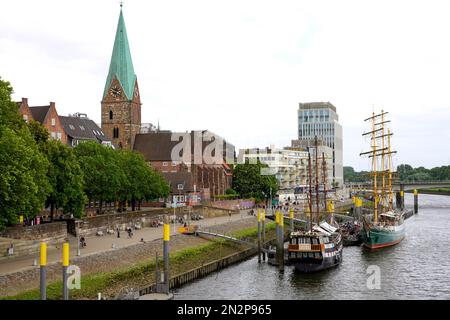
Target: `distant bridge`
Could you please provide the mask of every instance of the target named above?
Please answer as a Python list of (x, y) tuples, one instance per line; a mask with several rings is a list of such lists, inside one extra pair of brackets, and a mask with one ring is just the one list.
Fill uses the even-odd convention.
[[(394, 182), (392, 186), (393, 186), (393, 191), (410, 191), (416, 189), (442, 188), (446, 188), (450, 187), (450, 181), (422, 181), (424, 182), (416, 181), (411, 182)], [(365, 183), (354, 183), (346, 184), (346, 186), (355, 189), (361, 188), (362, 189), (372, 189), (373, 184), (367, 182)]]

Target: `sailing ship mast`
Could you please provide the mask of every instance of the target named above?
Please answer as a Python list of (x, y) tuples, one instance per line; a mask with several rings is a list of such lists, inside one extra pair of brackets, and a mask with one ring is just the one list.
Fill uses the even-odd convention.
[[(364, 155), (369, 154), (369, 158), (372, 158), (373, 186), (374, 210), (374, 222), (378, 223), (378, 213), (382, 212), (385, 207), (392, 211), (393, 203), (392, 178), (392, 154), (397, 152), (391, 150), (390, 137), (393, 135), (388, 128), (388, 133), (385, 132), (385, 124), (391, 121), (389, 120), (385, 121), (385, 115), (389, 113), (382, 110), (380, 114), (372, 113), (372, 117), (365, 119), (365, 121), (372, 121), (371, 126), (372, 130), (363, 134), (363, 136), (367, 135), (371, 135), (371, 143), (372, 151), (362, 153), (359, 155)], [(381, 196), (379, 195), (377, 175), (381, 175)], [(377, 157), (381, 157), (381, 168), (377, 169)], [(386, 193), (388, 193), (389, 199), (389, 204), (386, 206)], [(386, 171), (386, 157), (388, 157), (388, 168)], [(386, 172), (388, 176), (388, 185), (386, 188)], [(381, 147), (376, 144), (381, 138)], [(377, 119), (381, 117), (381, 121), (377, 123)], [(386, 136), (387, 138), (387, 148), (386, 145)]]
[(374, 208), (374, 222), (377, 223), (378, 219), (378, 201), (377, 180), (377, 162), (376, 153), (377, 149), (376, 142), (375, 119), (375, 113), (373, 113), (372, 118), (372, 136), (373, 160), (372, 158), (373, 174), (374, 177), (373, 182), (373, 186)]
[(308, 159), (309, 177), (309, 190), (308, 209), (309, 212), (308, 219), (310, 231), (312, 231), (312, 212), (313, 214), (312, 205), (312, 167), (311, 158), (311, 154), (309, 151), (308, 155)]
[(319, 204), (319, 177), (318, 158), (318, 140), (316, 135), (315, 138), (315, 181), (316, 201), (316, 213), (317, 225), (319, 225), (320, 221), (320, 214), (319, 209), (320, 211)]
[(392, 179), (392, 156), (390, 140), (391, 135), (390, 129), (388, 129), (388, 176), (388, 182), (389, 202), (389, 210), (393, 210), (393, 198)]

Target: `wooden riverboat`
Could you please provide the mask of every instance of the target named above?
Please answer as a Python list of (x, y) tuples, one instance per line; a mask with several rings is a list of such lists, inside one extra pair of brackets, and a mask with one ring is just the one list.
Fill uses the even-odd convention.
[(303, 273), (311, 273), (320, 271), (334, 267), (340, 264), (342, 260), (343, 243), (341, 234), (338, 228), (332, 226), (324, 221), (318, 225), (312, 226), (312, 230), (291, 232), (288, 248), (288, 260), (290, 264), (294, 265), (296, 271)]

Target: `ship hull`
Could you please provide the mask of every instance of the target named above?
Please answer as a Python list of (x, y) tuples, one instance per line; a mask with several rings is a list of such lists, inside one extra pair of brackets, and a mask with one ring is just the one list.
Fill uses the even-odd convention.
[(362, 233), (362, 237), (364, 246), (370, 249), (377, 249), (391, 246), (395, 245), (399, 243), (404, 239), (405, 235), (405, 228), (403, 224), (391, 229), (373, 228), (372, 226), (368, 231), (365, 227)]
[(342, 246), (341, 249), (337, 252), (335, 256), (329, 257), (325, 257), (321, 260), (316, 262), (305, 260), (307, 259), (291, 259), (291, 262), (294, 266), (296, 271), (300, 273), (313, 273), (328, 269), (334, 267), (338, 266), (342, 261)]

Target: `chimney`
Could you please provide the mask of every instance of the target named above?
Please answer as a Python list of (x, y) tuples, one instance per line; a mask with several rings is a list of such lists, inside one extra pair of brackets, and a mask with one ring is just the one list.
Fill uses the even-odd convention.
[(28, 98), (22, 98), (22, 104), (29, 106), (28, 105)]
[(55, 102), (50, 102), (50, 108), (53, 108), (51, 107), (55, 108)]

